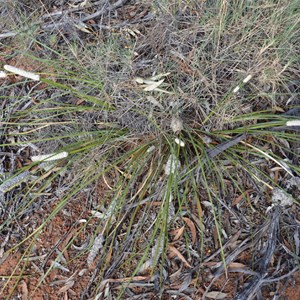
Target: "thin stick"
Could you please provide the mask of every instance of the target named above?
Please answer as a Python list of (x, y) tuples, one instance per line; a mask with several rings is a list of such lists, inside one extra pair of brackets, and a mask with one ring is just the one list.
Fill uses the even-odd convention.
[(88, 16), (82, 19), (81, 21), (85, 22), (91, 19), (95, 18), (104, 14), (112, 11), (122, 6), (127, 2), (130, 0), (120, 0), (115, 3), (105, 8), (103, 8), (95, 13)]

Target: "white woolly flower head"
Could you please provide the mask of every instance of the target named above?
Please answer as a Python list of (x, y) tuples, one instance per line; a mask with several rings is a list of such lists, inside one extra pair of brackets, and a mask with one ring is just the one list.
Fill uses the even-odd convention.
[(175, 138), (175, 143), (179, 145), (180, 147), (184, 147), (185, 145), (184, 141), (180, 140), (179, 138)]
[(251, 80), (252, 76), (250, 73), (243, 81), (243, 83), (246, 83)]
[(53, 161), (65, 158), (69, 155), (68, 154), (67, 152), (63, 152), (59, 153), (56, 154), (54, 153), (44, 155), (32, 156), (31, 159), (33, 162), (44, 161)]
[(36, 81), (40, 81), (40, 76), (37, 74), (23, 70), (19, 68), (9, 65), (4, 65), (4, 69), (7, 71), (23, 77), (31, 79)]
[[(251, 80), (252, 76), (250, 73), (248, 76), (244, 78), (242, 82), (245, 84), (249, 82)], [(240, 85), (237, 85), (233, 90), (234, 95), (236, 93), (240, 90), (240, 87), (241, 89)]]
[(0, 71), (0, 78), (6, 78), (7, 76), (7, 75), (4, 71)]
[(292, 121), (287, 121), (286, 124), (286, 126), (290, 126), (288, 127), (293, 126), (300, 126), (300, 120), (290, 120)]

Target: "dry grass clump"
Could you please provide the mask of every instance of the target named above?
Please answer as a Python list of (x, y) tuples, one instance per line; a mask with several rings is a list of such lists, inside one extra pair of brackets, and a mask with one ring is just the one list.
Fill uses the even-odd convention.
[[(62, 11), (59, 1), (42, 1), (41, 11), (34, 10), (31, 3), (7, 1), (0, 17), (4, 20), (14, 20), (0, 30), (15, 37), (1, 39), (1, 65), (12, 65), (39, 75), (41, 80), (34, 82), (11, 72), (0, 83), (2, 101), (1, 130), (1, 206), (1, 238), (3, 250), (9, 256), (14, 251), (21, 252), (24, 259), (19, 259), (14, 273), (0, 288), (11, 296), (19, 282), (32, 269), (38, 270), (32, 277), (37, 284), (29, 289), (31, 294), (45, 290), (50, 295), (56, 287), (60, 293), (75, 299), (111, 297), (115, 299), (149, 299), (158, 295), (167, 299), (177, 296), (193, 299), (222, 296), (232, 299), (250, 299), (262, 293), (277, 292), (275, 282), (296, 271), (299, 244), (297, 232), (299, 192), (294, 182), (299, 178), (299, 127), (296, 121), (299, 117), (299, 62), (299, 43), (297, 1), (221, 1), (167, 1), (153, 2), (115, 1), (105, 4), (101, 13), (92, 2), (79, 6), (79, 1), (74, 1)], [(231, 283), (237, 279), (230, 272), (237, 273), (242, 284), (237, 288), (230, 284), (221, 284), (221, 277), (226, 275)], [(286, 204), (275, 201), (279, 191), (287, 196)], [(52, 227), (63, 233), (56, 239), (51, 236)], [(49, 162), (49, 155), (56, 157), (57, 153), (64, 153), (64, 157)], [(32, 226), (33, 216), (39, 220)], [(16, 232), (12, 239), (7, 232)], [(15, 180), (29, 177), (19, 182)]]

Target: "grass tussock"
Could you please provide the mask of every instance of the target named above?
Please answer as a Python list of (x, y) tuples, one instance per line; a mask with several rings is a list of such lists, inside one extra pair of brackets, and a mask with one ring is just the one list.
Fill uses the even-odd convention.
[[(15, 266), (9, 273), (0, 263), (1, 292), (8, 300), (18, 292), (29, 297), (43, 293), (55, 298), (57, 294), (76, 299), (145, 299), (181, 297), (188, 299), (210, 298), (215, 299), (254, 299), (266, 293), (281, 293), (275, 283), (284, 285), (298, 267), (299, 245), (298, 229), (299, 179), (299, 15), (296, 1), (167, 1), (115, 1), (94, 17), (97, 7), (93, 1), (81, 5), (78, 1), (70, 1), (63, 14), (60, 1), (38, 1), (40, 10), (25, 1), (5, 1), (0, 14), (0, 68), (5, 72), (0, 81), (1, 112), (0, 233), (2, 265), (8, 257)], [(236, 288), (231, 285), (238, 280), (245, 283)], [(6, 65), (27, 71), (22, 74)]]

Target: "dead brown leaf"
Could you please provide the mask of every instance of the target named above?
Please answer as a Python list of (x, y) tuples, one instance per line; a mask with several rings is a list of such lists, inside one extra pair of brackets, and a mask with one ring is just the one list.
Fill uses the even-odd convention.
[(109, 265), (112, 255), (112, 249), (113, 251), (112, 245), (111, 245), (108, 251), (106, 259), (106, 265)]
[(212, 267), (218, 265), (216, 264), (220, 264), (220, 262), (203, 262), (203, 266)]
[(186, 223), (190, 229), (191, 230), (192, 238), (192, 244), (193, 246), (196, 240), (196, 226), (194, 224), (189, 218), (183, 217), (183, 219)]
[(82, 104), (86, 101), (83, 99), (78, 99), (76, 102), (76, 104), (77, 106)]
[(207, 298), (214, 299), (223, 299), (227, 297), (227, 295), (228, 294), (217, 291), (210, 291), (212, 292), (208, 292), (206, 295)]
[(70, 241), (73, 237), (74, 236), (77, 234), (78, 230), (78, 228), (73, 228), (62, 242), (61, 244), (61, 248), (63, 252), (64, 256), (67, 261), (69, 261), (69, 255), (67, 250), (67, 246)]
[(233, 201), (232, 205), (235, 206), (236, 206), (246, 195), (248, 199), (249, 197), (249, 193), (253, 191), (252, 189), (249, 189), (244, 192)]
[(241, 263), (235, 262), (233, 262), (229, 264), (228, 267), (228, 268), (233, 269), (247, 268), (245, 267), (247, 266)]
[(28, 300), (28, 288), (26, 283), (23, 279), (20, 283), (21, 287), (21, 295), (22, 293), (21, 299), (24, 300)]
[(58, 294), (64, 293), (68, 290), (74, 285), (75, 281), (74, 280), (70, 280), (72, 281), (68, 281), (60, 290), (59, 288)]
[(180, 239), (185, 229), (185, 226), (182, 226), (182, 227), (173, 231), (175, 235), (173, 239), (173, 241), (176, 241)]
[(100, 284), (99, 290), (102, 291), (103, 291), (107, 283), (120, 283), (136, 281), (141, 281), (148, 280), (151, 278), (148, 276), (136, 276), (132, 277), (129, 277), (113, 279), (107, 279), (103, 280)]
[(168, 249), (171, 253), (176, 255), (187, 267), (192, 268), (192, 267), (187, 261), (184, 257), (174, 246), (168, 245)]

